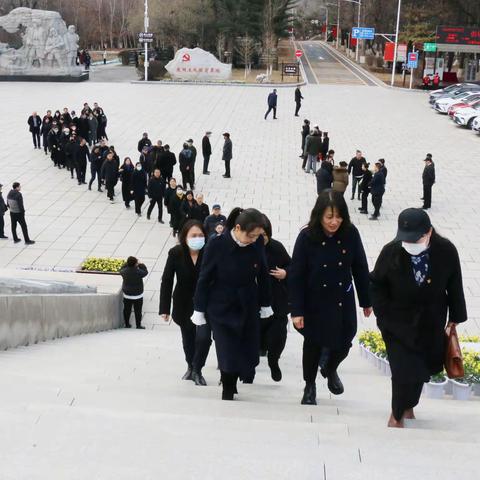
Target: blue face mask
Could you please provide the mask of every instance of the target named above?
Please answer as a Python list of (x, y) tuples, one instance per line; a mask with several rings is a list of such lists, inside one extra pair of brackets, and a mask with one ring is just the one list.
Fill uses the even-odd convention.
[(205, 243), (205, 238), (203, 237), (194, 237), (188, 239), (187, 242), (188, 245), (191, 250), (195, 250), (196, 251), (200, 250), (204, 247)]

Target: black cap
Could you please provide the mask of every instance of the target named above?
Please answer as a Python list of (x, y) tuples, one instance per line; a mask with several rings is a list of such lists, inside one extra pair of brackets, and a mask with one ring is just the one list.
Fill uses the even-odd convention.
[(404, 241), (410, 243), (416, 242), (429, 231), (432, 226), (429, 216), (424, 210), (417, 208), (408, 208), (401, 212), (398, 218), (398, 229), (395, 241)]

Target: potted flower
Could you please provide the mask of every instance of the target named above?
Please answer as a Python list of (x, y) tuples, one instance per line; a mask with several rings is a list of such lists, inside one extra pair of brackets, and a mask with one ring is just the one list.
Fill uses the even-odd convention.
[(119, 271), (125, 263), (124, 259), (109, 258), (91, 257), (86, 258), (77, 271), (77, 273), (86, 273), (118, 275)]
[(426, 397), (434, 399), (442, 399), (445, 393), (445, 388), (448, 382), (444, 372), (441, 372), (431, 376), (430, 381), (426, 384), (425, 389)]
[(464, 362), (465, 373), (465, 377), (468, 382), (472, 387), (473, 391), (476, 396), (480, 396), (480, 353), (476, 351), (472, 350), (463, 350)]

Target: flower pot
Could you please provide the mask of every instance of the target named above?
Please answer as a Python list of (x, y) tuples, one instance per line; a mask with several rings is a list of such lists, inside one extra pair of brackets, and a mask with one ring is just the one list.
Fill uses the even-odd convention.
[(455, 380), (451, 379), (449, 381), (451, 382), (452, 386), (452, 394), (454, 399), (457, 400), (463, 400), (461, 401), (469, 400), (472, 392), (472, 386), (468, 384), (461, 383)]
[(449, 381), (445, 380), (444, 381), (440, 383), (430, 382), (426, 383), (425, 386), (425, 392), (427, 397), (433, 399), (441, 399), (444, 397), (445, 391), (445, 387), (448, 382)]

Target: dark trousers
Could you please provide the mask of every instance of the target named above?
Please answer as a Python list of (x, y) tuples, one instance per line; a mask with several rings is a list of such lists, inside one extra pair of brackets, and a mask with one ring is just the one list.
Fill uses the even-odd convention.
[(193, 190), (194, 186), (194, 183), (191, 170), (181, 171), (182, 176), (182, 180), (183, 188), (186, 189), (187, 189), (187, 183), (189, 186), (189, 188)]
[(361, 191), (360, 187), (360, 183), (362, 179), (362, 177), (358, 177), (352, 176), (352, 200), (355, 196), (355, 194), (358, 184), (358, 199), (360, 199)]
[(383, 194), (378, 195), (372, 194), (372, 203), (374, 207), (374, 211), (373, 216), (376, 217), (380, 216), (380, 210), (382, 203)]
[(4, 215), (2, 212), (0, 215), (0, 237), (4, 237), (5, 236), (4, 229)]
[(211, 327), (207, 324), (197, 327), (189, 320), (180, 326), (182, 338), (182, 343), (186, 361), (190, 368), (199, 373), (201, 372), (206, 362), (211, 344)]
[(91, 178), (89, 182), (89, 189), (90, 189), (92, 185), (96, 178), (97, 178), (98, 184), (98, 190), (102, 189), (101, 188), (101, 182), (100, 171), (95, 166), (91, 165)]
[(423, 184), (423, 196), (424, 202), (423, 206), (426, 208), (430, 208), (431, 206), (432, 189), (432, 185), (429, 185)]
[(363, 211), (368, 212), (368, 198), (369, 192), (362, 192), (361, 197), (361, 207)]
[(267, 119), (268, 116), (271, 111), (273, 110), (273, 115), (275, 119), (276, 117), (276, 105), (275, 107), (271, 106), (269, 106), (264, 118)]
[(41, 148), (40, 133), (40, 131), (31, 132), (32, 134), (33, 143), (35, 148)]
[(298, 114), (300, 110), (301, 106), (301, 102), (296, 102), (295, 116), (298, 116)]
[(85, 183), (86, 168), (86, 164), (78, 164), (78, 162), (75, 166), (75, 168), (77, 179), (79, 184), (84, 183)]
[(163, 217), (163, 198), (152, 198), (151, 200), (150, 198), (150, 203), (147, 212), (147, 216), (150, 216), (156, 204), (158, 205), (158, 220), (161, 221)]
[(392, 380), (392, 414), (397, 421), (401, 420), (406, 410), (413, 408), (418, 404), (423, 388), (423, 382), (402, 384)]
[(130, 318), (132, 309), (132, 305), (133, 306), (135, 317), (136, 325), (137, 327), (141, 326), (143, 301), (143, 298), (138, 299), (134, 300), (123, 298), (124, 308), (124, 317), (125, 325), (130, 325)]
[(210, 157), (210, 155), (204, 155), (203, 169), (203, 173), (204, 173), (208, 172), (208, 168)]
[(43, 146), (45, 154), (47, 154), (48, 148), (48, 134), (42, 136), (43, 144)]
[(16, 232), (17, 226), (17, 222), (21, 226), (23, 237), (25, 242), (30, 241), (27, 225), (25, 219), (25, 213), (16, 213), (10, 212), (11, 222), (11, 227), (13, 239), (15, 242), (19, 239)]
[(136, 197), (134, 198), (135, 208), (135, 213), (137, 214), (141, 214), (141, 209), (143, 204), (145, 200), (145, 197)]
[(226, 177), (230, 177), (231, 176), (230, 169), (230, 161), (232, 160), (224, 160), (225, 164), (225, 175)]
[(261, 350), (267, 351), (268, 361), (270, 363), (277, 363), (285, 347), (287, 336), (287, 326), (288, 320), (287, 316), (277, 316), (275, 315), (269, 318), (261, 320)]
[(315, 383), (319, 366), (322, 368), (322, 375), (326, 377), (335, 372), (342, 361), (348, 356), (349, 348), (345, 348), (344, 350), (332, 350), (319, 346), (305, 338), (303, 345), (303, 355), (302, 359), (303, 371), (303, 376), (306, 383)]
[(114, 196), (114, 190), (115, 182), (113, 181), (106, 181), (107, 197), (111, 200), (113, 200)]

